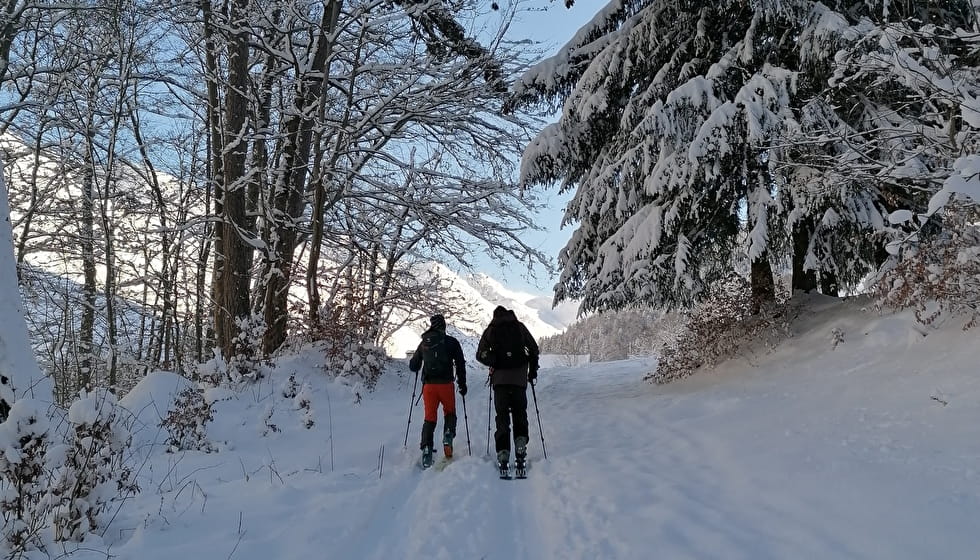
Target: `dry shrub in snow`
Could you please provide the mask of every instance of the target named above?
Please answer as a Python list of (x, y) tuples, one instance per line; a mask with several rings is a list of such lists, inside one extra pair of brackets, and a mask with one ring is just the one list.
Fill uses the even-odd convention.
[(690, 375), (702, 367), (712, 367), (730, 358), (753, 351), (761, 345), (769, 352), (781, 341), (789, 335), (790, 318), (798, 313), (796, 305), (788, 302), (785, 294), (780, 297), (775, 305), (764, 305), (758, 314), (751, 314), (752, 301), (749, 283), (743, 278), (735, 276), (717, 284), (708, 299), (687, 312), (687, 323), (675, 339), (664, 344), (658, 367), (647, 379), (659, 384), (664, 384)]
[(898, 309), (914, 309), (917, 319), (924, 324), (932, 324), (944, 313), (966, 316), (964, 330), (976, 326), (980, 318), (980, 206), (961, 204), (948, 205), (942, 212), (942, 231), (930, 236), (925, 236), (916, 243), (904, 246), (900, 256), (881, 274), (873, 290), (880, 305)]
[(296, 397), (299, 390), (299, 386), (296, 380), (295, 373), (290, 375), (286, 384), (282, 390), (282, 394), (283, 398), (288, 399), (293, 399)]
[(207, 424), (213, 420), (213, 411), (211, 405), (207, 401), (202, 390), (196, 387), (188, 387), (178, 395), (174, 405), (159, 425), (166, 429), (168, 433), (167, 443), (169, 452), (192, 450), (211, 452), (215, 450), (207, 438)]

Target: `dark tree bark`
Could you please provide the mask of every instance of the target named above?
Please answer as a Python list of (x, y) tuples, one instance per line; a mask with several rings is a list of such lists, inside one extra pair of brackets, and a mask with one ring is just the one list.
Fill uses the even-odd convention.
[(768, 260), (767, 254), (763, 254), (752, 263), (750, 283), (751, 287), (751, 310), (752, 314), (758, 314), (765, 305), (775, 301), (775, 287), (773, 277), (772, 267)]
[(835, 297), (839, 297), (839, 289), (837, 277), (833, 272), (823, 271), (820, 274), (820, 292), (823, 294)]
[(278, 348), (285, 340), (288, 322), (288, 289), (292, 281), (294, 252), (297, 244), (297, 226), (305, 210), (308, 196), (307, 173), (312, 144), (314, 120), (312, 116), (323, 94), (323, 82), (328, 72), (328, 62), (334, 45), (332, 36), (337, 26), (342, 0), (331, 0), (326, 4), (309, 73), (302, 78), (302, 84), (294, 98), (294, 108), (285, 125), (286, 144), (287, 148), (283, 156), (283, 177), (280, 183), (282, 191), (276, 193), (273, 204), (277, 212), (284, 216), (284, 220), (273, 225), (277, 230), (275, 236), (265, 236), (272, 246), (261, 278), (265, 283), (262, 295), (264, 299), (263, 312), (266, 328), (263, 344), (263, 353), (269, 354)]
[(78, 349), (80, 357), (78, 367), (76, 389), (87, 389), (91, 387), (91, 376), (94, 365), (93, 358), (95, 311), (97, 298), (94, 227), (94, 218), (95, 178), (91, 150), (86, 151), (82, 183), (82, 195), (79, 240), (82, 262), (84, 281), (82, 290), (83, 300), (79, 334)]
[(210, 6), (207, 2), (201, 2), (205, 13), (205, 41), (210, 44), (207, 57), (209, 80), (209, 113), (212, 135), (212, 170), (221, 169), (214, 176), (216, 213), (220, 226), (216, 228), (214, 292), (216, 310), (215, 327), (217, 342), (226, 358), (234, 356), (239, 351), (234, 344), (239, 333), (239, 321), (249, 315), (249, 267), (251, 246), (245, 242), (247, 177), (245, 166), (247, 154), (248, 110), (247, 89), (249, 85), (248, 61), (249, 47), (246, 17), (248, 0), (235, 0), (228, 5), (227, 64), (227, 84), (223, 106), (223, 114), (219, 117), (216, 80), (218, 68)]
[(795, 224), (792, 236), (793, 248), (792, 290), (807, 293), (817, 290), (817, 282), (816, 271), (812, 270), (805, 270), (804, 266), (812, 232), (812, 222), (809, 220), (802, 220)]

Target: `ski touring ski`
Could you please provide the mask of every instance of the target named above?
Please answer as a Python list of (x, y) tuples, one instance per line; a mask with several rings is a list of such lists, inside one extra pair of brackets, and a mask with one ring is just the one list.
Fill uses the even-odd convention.
[(516, 460), (515, 463), (515, 478), (520, 479), (527, 479), (527, 464), (526, 460)]
[(500, 463), (495, 465), (500, 479), (503, 480), (527, 479), (528, 465), (527, 461), (516, 462), (512, 464), (506, 464)]

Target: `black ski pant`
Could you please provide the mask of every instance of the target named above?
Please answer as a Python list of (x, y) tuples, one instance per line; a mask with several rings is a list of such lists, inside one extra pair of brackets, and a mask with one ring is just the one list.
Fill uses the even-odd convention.
[(529, 439), (527, 408), (527, 396), (526, 387), (515, 385), (494, 385), (494, 405), (496, 416), (495, 446), (497, 452), (511, 449), (510, 426), (511, 417), (513, 417), (513, 426), (514, 438), (522, 437)]
[[(434, 448), (434, 434), (436, 427), (436, 422), (432, 421), (424, 421), (422, 428), (420, 449), (427, 447)], [(455, 413), (449, 413), (444, 415), (444, 434), (454, 439), (456, 432), (457, 417)]]

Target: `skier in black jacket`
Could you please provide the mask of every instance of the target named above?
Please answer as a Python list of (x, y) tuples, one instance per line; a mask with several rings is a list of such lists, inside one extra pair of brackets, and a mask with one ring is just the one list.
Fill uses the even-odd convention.
[(434, 435), (437, 419), (438, 405), (442, 403), (444, 418), (444, 433), (443, 437), (444, 451), (447, 458), (452, 456), (452, 443), (456, 433), (457, 417), (455, 411), (454, 372), (460, 395), (465, 397), (467, 391), (465, 361), (460, 343), (453, 337), (446, 334), (446, 320), (440, 313), (430, 318), (430, 327), (422, 336), (422, 341), (410, 360), (409, 369), (417, 373), (421, 368), (423, 385), (422, 394), (424, 406), (424, 419), (421, 436), (422, 464), (424, 468), (431, 466), (434, 446)]
[(477, 351), (477, 360), (490, 368), (490, 383), (493, 388), (496, 417), (495, 445), (499, 467), (502, 471), (508, 468), (510, 456), (510, 422), (512, 417), (516, 469), (521, 472), (526, 466), (526, 452), (529, 439), (527, 408), (527, 384), (536, 380), (539, 367), (539, 348), (534, 338), (523, 323), (518, 320), (514, 312), (499, 305), (493, 312), (493, 318), (481, 338)]

